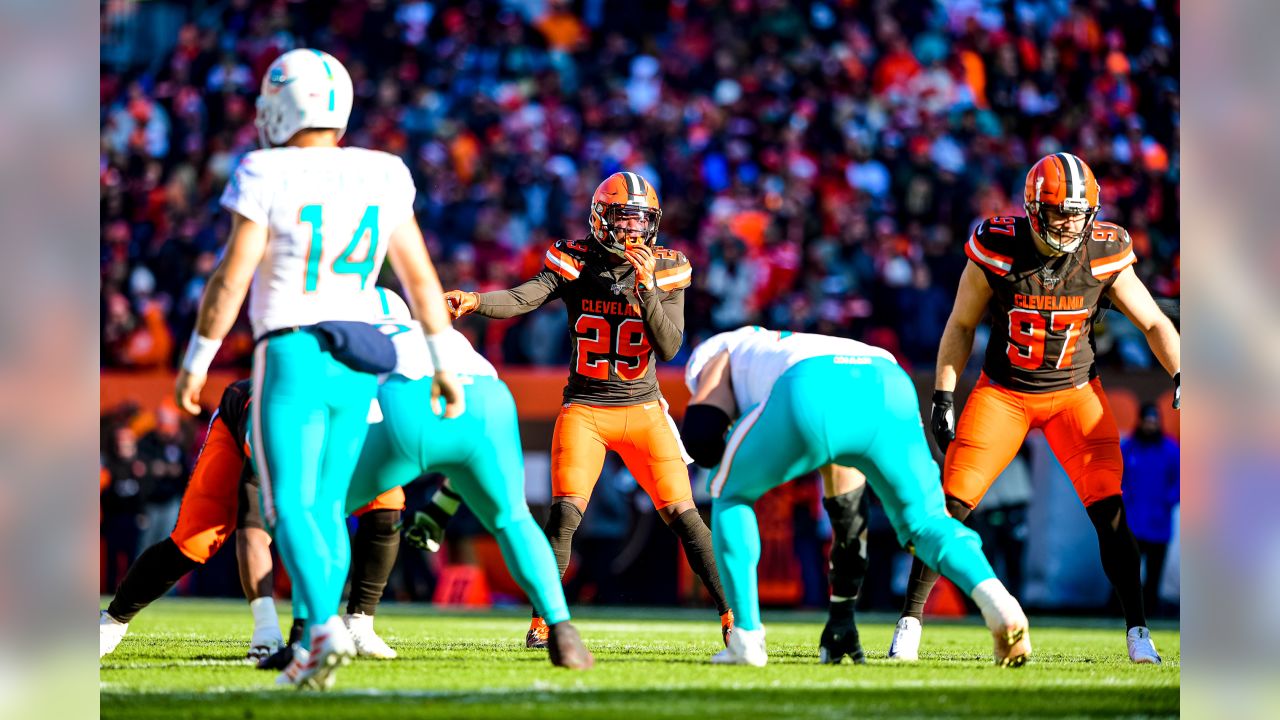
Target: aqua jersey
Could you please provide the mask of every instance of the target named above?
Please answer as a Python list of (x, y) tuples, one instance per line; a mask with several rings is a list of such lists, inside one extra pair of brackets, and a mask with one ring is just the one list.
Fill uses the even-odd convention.
[(863, 362), (873, 357), (897, 363), (892, 354), (882, 348), (846, 338), (812, 334), (761, 330), (757, 332), (736, 334), (730, 349), (731, 358), (730, 367), (732, 385), (738, 408), (743, 409), (759, 404), (766, 399), (777, 380), (790, 368), (808, 359), (818, 357), (836, 357), (838, 362)]
[(730, 368), (735, 383), (739, 377), (770, 379), (765, 389), (762, 383), (744, 382), (748, 393), (763, 393), (763, 400), (747, 410), (730, 431), (724, 455), (711, 480), (713, 541), (716, 558), (739, 627), (749, 630), (760, 629), (756, 569), (760, 555), (759, 529), (752, 505), (771, 489), (830, 463), (860, 469), (881, 503), (901, 545), (955, 582), (966, 593), (995, 574), (983, 555), (978, 536), (946, 513), (939, 472), (924, 435), (915, 388), (910, 376), (890, 359), (874, 354), (817, 354), (817, 347), (857, 349), (846, 343), (805, 342), (791, 350), (784, 347), (788, 339), (766, 340), (772, 344), (741, 345), (730, 350)]

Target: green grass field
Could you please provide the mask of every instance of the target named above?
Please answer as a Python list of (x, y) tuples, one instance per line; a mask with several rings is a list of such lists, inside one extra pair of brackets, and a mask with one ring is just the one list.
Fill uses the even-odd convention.
[(1034, 662), (1018, 670), (992, 667), (989, 635), (976, 618), (962, 623), (928, 622), (919, 664), (892, 664), (885, 660), (893, 617), (862, 617), (858, 626), (870, 661), (864, 666), (817, 664), (817, 640), (825, 616), (815, 613), (765, 612), (771, 660), (766, 668), (710, 666), (707, 659), (722, 646), (713, 613), (676, 610), (582, 610), (574, 620), (598, 661), (593, 670), (575, 673), (550, 666), (545, 653), (522, 647), (528, 615), (520, 612), (442, 613), (423, 606), (388, 606), (378, 615), (378, 630), (401, 654), (396, 661), (360, 660), (339, 672), (335, 689), (324, 694), (274, 688), (274, 675), (240, 663), (252, 626), (245, 603), (165, 598), (137, 618), (117, 651), (103, 659), (100, 676), (102, 718), (307, 718), (313, 720), (400, 718), (521, 718), (638, 720), (683, 717), (710, 718), (989, 717), (1173, 717), (1179, 713), (1180, 641), (1176, 626), (1155, 627), (1153, 635), (1166, 663), (1162, 667), (1134, 666), (1127, 662), (1121, 623), (1032, 618)]

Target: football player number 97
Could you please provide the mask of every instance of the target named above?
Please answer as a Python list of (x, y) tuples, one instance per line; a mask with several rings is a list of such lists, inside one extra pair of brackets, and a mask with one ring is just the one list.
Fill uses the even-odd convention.
[(1055, 369), (1070, 366), (1083, 325), (1089, 318), (1089, 310), (1058, 311), (1050, 313), (1048, 323), (1043, 313), (1025, 309), (1014, 309), (1009, 311), (1009, 339), (1006, 356), (1014, 366), (1031, 370), (1040, 369), (1044, 361), (1047, 331), (1063, 337), (1062, 348), (1054, 364)]
[(576, 358), (575, 373), (598, 380), (609, 380), (609, 354), (619, 357), (613, 361), (614, 371), (621, 380), (627, 381), (636, 380), (644, 376), (648, 367), (650, 348), (642, 321), (635, 318), (628, 318), (619, 323), (615, 337), (609, 323), (603, 316), (584, 314), (579, 316), (574, 327), (576, 338)]

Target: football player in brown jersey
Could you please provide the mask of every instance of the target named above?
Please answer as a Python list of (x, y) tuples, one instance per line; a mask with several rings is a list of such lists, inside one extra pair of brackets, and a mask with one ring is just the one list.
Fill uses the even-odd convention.
[[(455, 318), (474, 312), (489, 318), (511, 318), (561, 298), (567, 307), (572, 351), (563, 407), (554, 426), (551, 455), (552, 504), (545, 529), (563, 576), (570, 560), (571, 543), (609, 450), (617, 452), (683, 546), (689, 565), (710, 593), (721, 616), (722, 639), (727, 643), (732, 621), (714, 559), (710, 533), (694, 505), (687, 466), (689, 462), (657, 383), (653, 355), (667, 361), (677, 354), (684, 332), (684, 289), (690, 285), (691, 265), (683, 254), (656, 245), (661, 209), (655, 188), (636, 172), (617, 172), (605, 179), (593, 193), (587, 239), (556, 241), (546, 252), (543, 269), (528, 281), (510, 290), (479, 293), (447, 291), (446, 302)], [(525, 641), (528, 647), (545, 647), (548, 627), (536, 613)]]
[[(1174, 379), (1174, 408), (1180, 405), (1180, 337), (1132, 268), (1136, 260), (1128, 233), (1121, 226), (1095, 220), (1100, 207), (1098, 183), (1089, 167), (1076, 155), (1058, 153), (1039, 159), (1026, 176), (1024, 196), (1025, 217), (996, 217), (983, 221), (966, 243), (967, 264), (939, 347), (931, 430), (945, 457), (943, 484), (949, 513), (962, 520), (970, 514), (994, 480), (1016, 454), (1030, 428), (1041, 428), (1081, 499), (1096, 529), (1104, 571), (1120, 597), (1127, 626), (1127, 650), (1133, 663), (1160, 663), (1146, 623), (1140, 579), (1140, 555), (1127, 523), (1121, 498), (1122, 463), (1118, 430), (1095, 367), (1092, 324), (1104, 295), (1142, 331), (1157, 359)], [(923, 606), (939, 575), (915, 560), (904, 606), (890, 649), (891, 659), (917, 659)], [(991, 332), (981, 375), (956, 424), (952, 396), (984, 311), (989, 311)]]
[[(287, 652), (276, 661), (259, 665), (265, 669), (283, 669), (293, 655), (282, 638), (273, 597), (271, 541), (261, 514), (258, 479), (248, 461), (247, 426), (252, 383), (247, 379), (230, 384), (224, 391), (184, 493), (176, 526), (168, 538), (146, 549), (130, 567), (108, 608), (100, 612), (100, 657), (112, 652), (123, 638), (132, 619), (193, 570), (205, 564), (235, 534), (241, 582), (255, 621), (247, 659), (263, 663), (280, 649)], [(393, 488), (352, 514), (360, 519), (352, 546), (351, 592), (344, 623), (349, 627), (359, 655), (387, 659), (397, 655), (373, 630), (373, 617), (399, 550), (398, 526), (405, 498), (402, 488)], [(300, 639), (304, 624), (296, 620), (290, 632), (289, 645)]]

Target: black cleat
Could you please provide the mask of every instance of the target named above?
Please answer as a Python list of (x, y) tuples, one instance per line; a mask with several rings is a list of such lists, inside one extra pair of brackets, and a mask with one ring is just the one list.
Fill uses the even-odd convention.
[(584, 670), (590, 668), (594, 665), (594, 657), (585, 646), (577, 630), (567, 621), (549, 626), (549, 634), (547, 647), (552, 665), (571, 669)]
[(846, 655), (853, 664), (866, 664), (865, 654), (860, 644), (858, 633), (852, 621), (844, 622), (829, 620), (824, 629), (820, 639), (820, 664), (839, 664)]
[(258, 661), (256, 668), (262, 670), (270, 670), (283, 671), (293, 661), (295, 644), (287, 644), (279, 649), (273, 654)]

